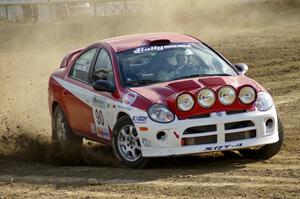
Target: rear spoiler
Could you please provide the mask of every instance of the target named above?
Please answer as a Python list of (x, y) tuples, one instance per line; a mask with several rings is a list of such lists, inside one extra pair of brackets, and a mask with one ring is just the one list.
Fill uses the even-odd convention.
[(76, 50), (71, 52), (65, 56), (60, 65), (60, 68), (64, 68), (67, 67), (70, 62), (74, 56), (81, 52), (83, 49), (78, 49)]

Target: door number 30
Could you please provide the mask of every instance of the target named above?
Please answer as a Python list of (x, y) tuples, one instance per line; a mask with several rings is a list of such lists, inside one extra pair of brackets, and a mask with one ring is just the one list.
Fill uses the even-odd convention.
[(95, 114), (97, 122), (100, 126), (100, 123), (103, 127), (104, 125), (104, 120), (103, 115), (101, 110), (97, 109), (95, 109)]

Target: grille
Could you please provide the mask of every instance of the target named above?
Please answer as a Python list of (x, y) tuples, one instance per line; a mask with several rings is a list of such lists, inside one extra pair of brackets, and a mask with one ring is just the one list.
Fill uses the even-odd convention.
[(226, 123), (225, 126), (225, 130), (229, 130), (234, 129), (242, 128), (254, 126), (254, 123), (252, 121), (248, 120), (247, 121), (243, 121), (230, 123)]
[[(218, 143), (218, 139), (219, 133), (217, 130), (217, 124), (209, 124), (211, 125), (206, 125), (191, 127), (186, 129), (183, 133), (183, 146), (194, 145), (213, 144)], [(222, 133), (225, 133), (225, 142), (229, 142), (234, 141), (255, 138), (257, 135), (254, 122), (250, 120), (244, 120), (246, 121), (231, 122), (220, 124), (220, 129)], [(223, 131), (221, 130), (224, 129)]]
[(186, 146), (191, 145), (195, 145), (208, 144), (217, 143), (217, 135), (211, 135), (209, 136), (205, 136), (189, 138), (183, 138), (184, 144)]
[(256, 137), (256, 130), (251, 130), (249, 131), (245, 131), (234, 133), (229, 133), (225, 134), (225, 140), (226, 142), (231, 141), (241, 140), (245, 139), (254, 138)]
[(216, 131), (217, 129), (216, 125), (206, 125), (202, 126), (193, 127), (186, 129), (183, 133), (183, 135), (192, 134), (203, 133)]

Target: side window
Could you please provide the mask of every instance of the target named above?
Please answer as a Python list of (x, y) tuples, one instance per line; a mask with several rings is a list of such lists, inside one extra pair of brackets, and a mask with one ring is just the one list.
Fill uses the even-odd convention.
[(71, 74), (70, 76), (76, 79), (86, 82), (88, 81), (88, 75), (92, 62), (92, 61), (97, 49), (96, 48), (92, 48), (94, 49), (91, 49), (82, 54), (76, 61), (71, 72)]
[(93, 82), (99, 80), (106, 80), (110, 82), (112, 86), (113, 84), (114, 86), (114, 79), (112, 65), (110, 57), (107, 51), (103, 49), (102, 48), (97, 58), (94, 71), (92, 76), (92, 80)]

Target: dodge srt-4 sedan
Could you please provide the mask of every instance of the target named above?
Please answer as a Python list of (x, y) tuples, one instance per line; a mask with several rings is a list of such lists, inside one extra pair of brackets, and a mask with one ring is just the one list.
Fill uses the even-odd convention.
[(111, 145), (117, 158), (125, 165), (135, 168), (143, 168), (151, 157), (182, 155), (216, 151), (238, 150), (241, 155), (248, 158), (265, 159), (272, 157), (280, 150), (283, 139), (283, 128), (278, 116), (271, 96), (268, 91), (256, 82), (244, 75), (248, 68), (246, 64), (232, 64), (220, 54), (203, 42), (191, 36), (173, 33), (152, 33), (110, 38), (93, 44), (85, 48), (73, 51), (65, 56), (59, 68), (51, 76), (49, 82), (49, 107), (52, 119), (53, 140), (62, 152), (69, 152), (76, 148), (80, 148), (83, 138)]

